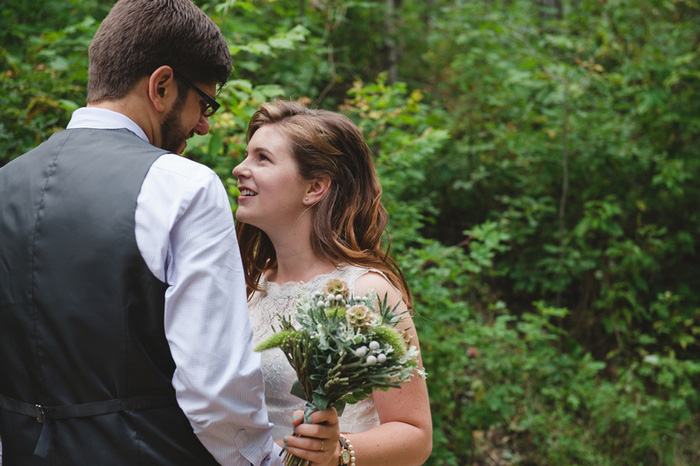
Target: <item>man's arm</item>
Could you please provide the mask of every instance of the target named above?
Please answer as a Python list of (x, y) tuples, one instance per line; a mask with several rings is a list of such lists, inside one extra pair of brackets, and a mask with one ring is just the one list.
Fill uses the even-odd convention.
[(209, 169), (177, 156), (165, 155), (156, 162), (147, 176), (139, 197), (136, 217), (137, 242), (146, 262), (156, 275), (168, 283), (165, 305), (165, 332), (176, 367), (173, 380), (178, 402), (190, 421), (196, 436), (222, 465), (279, 464), (277, 455), (272, 455), (273, 443), (264, 400), (260, 356), (252, 350), (252, 331), (248, 316), (243, 271), (233, 224), (233, 217), (225, 190), (217, 176)]

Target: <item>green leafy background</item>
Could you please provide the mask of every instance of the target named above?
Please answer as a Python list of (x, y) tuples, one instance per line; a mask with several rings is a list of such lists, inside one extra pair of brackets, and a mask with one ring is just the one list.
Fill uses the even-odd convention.
[[(346, 113), (361, 127), (373, 150), (391, 219), (393, 253), (405, 271), (416, 297), (415, 318), (422, 342), (434, 421), (434, 450), (428, 465), (576, 464), (609, 465), (700, 464), (700, 256), (697, 243), (700, 236), (700, 6), (697, 0), (429, 0), (417, 1), (269, 0), (197, 2), (222, 28), (232, 51), (235, 72), (220, 96), (223, 106), (209, 135), (191, 140), (187, 155), (218, 172), (234, 201), (237, 191), (230, 172), (242, 155), (246, 123), (259, 104), (279, 96)], [(87, 75), (86, 46), (112, 4), (101, 0), (3, 1), (0, 13), (0, 166), (66, 126), (72, 111), (84, 104)]]

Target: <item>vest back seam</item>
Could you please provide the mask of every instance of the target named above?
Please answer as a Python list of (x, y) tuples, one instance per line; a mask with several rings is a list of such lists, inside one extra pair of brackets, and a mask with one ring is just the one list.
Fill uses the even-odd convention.
[(45, 194), (50, 180), (56, 168), (58, 158), (71, 135), (72, 134), (68, 133), (62, 144), (56, 151), (52, 159), (46, 179), (41, 191), (37, 205), (35, 221), (33, 230), (30, 255), (31, 261), (30, 270), (31, 276), (29, 290), (29, 300), (31, 304), (34, 336), (34, 343), (39, 371), (38, 371), (40, 386), (38, 391), (43, 394), (47, 385), (41, 368), (43, 359), (39, 336), (38, 323), (38, 315), (34, 292), (36, 272), (35, 265), (35, 258), (36, 244), (38, 232), (40, 226)]

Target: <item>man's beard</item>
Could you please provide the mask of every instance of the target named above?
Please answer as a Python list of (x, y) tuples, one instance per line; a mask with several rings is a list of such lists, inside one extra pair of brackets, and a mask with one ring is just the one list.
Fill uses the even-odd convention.
[(184, 107), (185, 99), (179, 97), (161, 125), (161, 131), (162, 141), (161, 148), (177, 154), (181, 147), (188, 136), (188, 132), (184, 131), (181, 126), (179, 121), (182, 108)]

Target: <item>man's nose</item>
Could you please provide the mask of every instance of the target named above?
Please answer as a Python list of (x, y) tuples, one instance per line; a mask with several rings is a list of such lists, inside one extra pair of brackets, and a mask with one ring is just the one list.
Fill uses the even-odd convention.
[(200, 135), (205, 135), (210, 131), (209, 117), (207, 117), (200, 113), (200, 117), (198, 122), (196, 126), (195, 127), (195, 132)]

